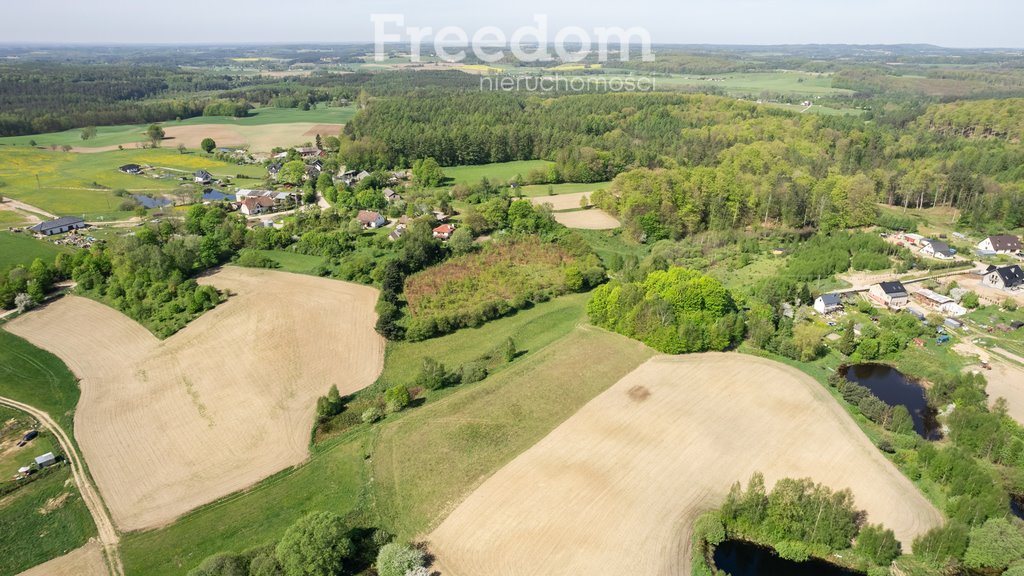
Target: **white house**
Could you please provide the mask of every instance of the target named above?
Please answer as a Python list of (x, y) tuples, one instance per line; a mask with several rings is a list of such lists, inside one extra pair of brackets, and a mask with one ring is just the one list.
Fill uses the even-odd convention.
[(813, 306), (814, 306), (815, 311), (822, 315), (832, 313), (843, 309), (843, 305), (838, 294), (823, 294), (816, 298)]
[(356, 218), (364, 228), (372, 229), (379, 228), (385, 225), (387, 221), (384, 216), (376, 212), (364, 210), (360, 210)]
[(1024, 287), (1024, 272), (1019, 265), (1013, 265), (991, 270), (983, 279), (983, 284), (995, 288), (1005, 290), (1015, 290)]
[(956, 253), (949, 245), (944, 242), (933, 240), (922, 249), (922, 253), (941, 260), (949, 260), (954, 258)]
[(64, 233), (73, 230), (84, 228), (88, 226), (82, 218), (72, 217), (63, 217), (53, 220), (42, 222), (31, 227), (30, 231), (47, 236)]
[(909, 304), (910, 297), (907, 291), (901, 282), (896, 281), (884, 282), (871, 286), (868, 292), (869, 298), (878, 303), (894, 309), (899, 309), (905, 307)]
[(997, 235), (987, 238), (979, 243), (977, 247), (979, 251), (986, 252), (991, 252), (1003, 254), (1008, 254), (1015, 253), (1021, 250), (1021, 243), (1018, 237), (1011, 235)]
[(213, 177), (208, 171), (204, 170), (197, 170), (194, 175), (194, 182), (205, 185), (209, 184), (213, 182)]

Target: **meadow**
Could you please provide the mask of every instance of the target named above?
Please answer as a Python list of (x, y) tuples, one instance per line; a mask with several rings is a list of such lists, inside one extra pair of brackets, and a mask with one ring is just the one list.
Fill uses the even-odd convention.
[[(296, 108), (276, 108), (268, 107), (255, 109), (246, 118), (236, 118), (225, 116), (202, 116), (175, 121), (160, 122), (163, 127), (211, 125), (250, 126), (263, 126), (273, 124), (304, 123), (325, 124), (345, 124), (356, 114), (356, 107), (349, 107), (321, 107), (306, 111)], [(8, 145), (29, 146), (33, 141), (39, 146), (68, 145), (78, 148), (99, 148), (146, 141), (145, 131), (149, 125), (118, 125), (96, 127), (97, 133), (95, 137), (88, 140), (81, 140), (81, 128), (61, 132), (24, 136), (6, 137), (0, 138), (0, 146)]]
[(150, 178), (145, 176), (124, 174), (118, 170), (121, 165), (132, 163), (166, 168), (168, 173), (176, 173), (188, 178), (186, 184), (191, 185), (191, 176), (196, 170), (205, 169), (216, 177), (233, 177), (240, 174), (262, 179), (266, 171), (260, 166), (251, 165), (243, 166), (222, 162), (202, 153), (182, 154), (172, 148), (115, 150), (97, 154), (70, 153), (25, 147), (0, 147), (0, 180), (7, 184), (2, 188), (4, 196), (16, 199), (54, 214), (84, 217), (88, 220), (115, 220), (130, 217), (132, 213), (118, 210), (122, 200), (112, 193), (116, 189), (155, 194), (173, 192), (182, 182), (177, 178)]
[(59, 358), (0, 328), (0, 396), (10, 398), (47, 412), (68, 434), (73, 430), (73, 414), (81, 394), (76, 377)]
[(443, 171), (451, 184), (469, 184), (476, 183), (485, 177), (493, 183), (504, 183), (518, 175), (525, 179), (531, 170), (546, 169), (555, 163), (542, 160), (527, 160), (499, 163), (444, 167)]
[[(71, 252), (69, 248), (55, 245), (43, 240), (38, 240), (26, 233), (13, 233), (5, 231), (0, 231), (0, 272), (20, 265), (29, 266), (36, 258), (40, 258), (49, 263), (53, 262), (57, 254)], [(7, 212), (0, 212), (1, 216)]]
[(611, 186), (611, 182), (600, 182), (596, 183), (573, 183), (528, 185), (520, 187), (518, 192), (524, 196), (531, 197), (580, 193), (582, 192), (587, 193), (600, 189), (605, 189)]

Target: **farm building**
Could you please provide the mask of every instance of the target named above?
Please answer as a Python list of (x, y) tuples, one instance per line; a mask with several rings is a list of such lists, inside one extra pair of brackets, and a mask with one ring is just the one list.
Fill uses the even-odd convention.
[(814, 304), (815, 311), (823, 315), (842, 310), (843, 306), (840, 296), (837, 294), (823, 294), (816, 298)]
[(995, 288), (1005, 290), (1015, 290), (1024, 287), (1024, 273), (1019, 265), (1014, 265), (997, 268), (986, 274), (983, 280), (983, 284)]
[(353, 176), (352, 181), (358, 183), (372, 175), (368, 172), (364, 170)]
[(922, 249), (922, 253), (926, 254), (938, 259), (944, 260), (953, 259), (956, 253), (947, 243), (940, 241), (931, 241)]
[(869, 297), (873, 300), (890, 308), (897, 309), (905, 307), (909, 302), (909, 295), (902, 283), (898, 281), (884, 282), (871, 286), (868, 292)]
[(52, 465), (56, 463), (56, 459), (52, 451), (42, 455), (35, 458), (36, 465), (40, 468), (44, 468), (48, 466)]
[(963, 327), (963, 323), (957, 319), (951, 318), (946, 318), (944, 321), (944, 325), (949, 328), (954, 329), (959, 329)]
[(1006, 254), (1015, 253), (1021, 250), (1021, 243), (1018, 237), (1011, 235), (995, 235), (987, 238), (978, 244), (977, 249), (982, 252), (992, 252), (1000, 254)]
[(64, 233), (73, 230), (84, 228), (88, 226), (82, 218), (72, 217), (63, 217), (53, 220), (42, 222), (31, 227), (30, 231), (47, 236)]
[(142, 167), (137, 164), (127, 164), (119, 167), (119, 171), (123, 172), (123, 173), (136, 175), (142, 173)]
[(950, 297), (939, 294), (929, 289), (920, 289), (911, 296), (914, 301), (929, 309), (953, 316), (961, 316), (967, 313), (966, 309), (958, 304)]
[(298, 147), (294, 149), (301, 155), (303, 159), (315, 158), (320, 156), (324, 153), (321, 150), (315, 147)]
[(396, 201), (401, 200), (401, 196), (391, 188), (385, 188), (383, 191), (383, 196), (387, 202), (392, 203)]
[(455, 226), (452, 224), (443, 224), (433, 229), (433, 237), (443, 240), (448, 240), (451, 236), (455, 229)]
[(194, 173), (194, 182), (200, 184), (207, 185), (213, 182), (213, 176), (208, 171), (200, 169)]
[(388, 239), (392, 241), (395, 241), (399, 239), (404, 235), (407, 230), (407, 226), (400, 224), (389, 234)]
[(379, 228), (385, 225), (387, 222), (383, 215), (373, 211), (364, 210), (360, 210), (356, 219), (364, 228), (372, 229)]

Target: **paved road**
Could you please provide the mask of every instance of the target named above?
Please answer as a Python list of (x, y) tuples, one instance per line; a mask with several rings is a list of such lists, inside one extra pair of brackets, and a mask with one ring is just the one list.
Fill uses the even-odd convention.
[(23, 403), (0, 396), (0, 404), (20, 410), (33, 416), (53, 432), (68, 460), (76, 483), (97, 527), (100, 542), (103, 547), (112, 576), (124, 576), (124, 571), (119, 554), (119, 537), (110, 516), (102, 502), (101, 497), (84, 471), (81, 458), (66, 432), (45, 412)]

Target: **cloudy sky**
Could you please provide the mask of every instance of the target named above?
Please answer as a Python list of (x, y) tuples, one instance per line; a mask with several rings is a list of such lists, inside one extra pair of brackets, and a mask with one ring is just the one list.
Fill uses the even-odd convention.
[(510, 34), (516, 27), (531, 25), (535, 14), (547, 14), (551, 37), (560, 27), (575, 26), (591, 31), (599, 27), (646, 27), (655, 43), (775, 44), (804, 43), (928, 43), (951, 47), (1021, 47), (1024, 43), (1020, 29), (1024, 14), (1024, 3), (1019, 0), (635, 0), (588, 0), (492, 2), (365, 0), (38, 0), (4, 2), (4, 15), (0, 22), (0, 42), (149, 43), (214, 43), (349, 42), (373, 40), (374, 28), (369, 16), (374, 13), (403, 13), (406, 26), (434, 27), (459, 26), (472, 33), (483, 26), (498, 26)]

